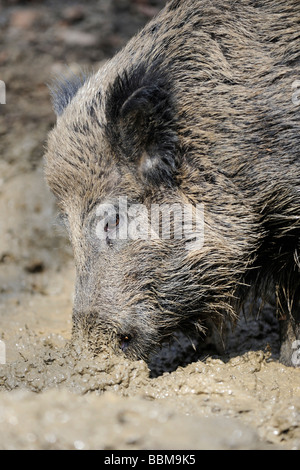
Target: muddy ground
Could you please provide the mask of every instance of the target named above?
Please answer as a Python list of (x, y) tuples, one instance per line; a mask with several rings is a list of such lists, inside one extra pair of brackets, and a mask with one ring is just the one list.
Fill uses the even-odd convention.
[(65, 236), (57, 226), (55, 203), (43, 180), (43, 148), (47, 133), (55, 121), (45, 83), (67, 65), (75, 72), (81, 67), (95, 70), (117, 50), (163, 6), (164, 0), (105, 0), (77, 2), (3, 0), (0, 4), (0, 79), (6, 83), (6, 105), (0, 105), (0, 342), (0, 359), (4, 357), (1, 347), (6, 346), (6, 364), (0, 364), (0, 449), (300, 449), (300, 369), (287, 368), (277, 362), (279, 342), (278, 326), (272, 305), (265, 306), (257, 322), (258, 304), (252, 309), (253, 317), (242, 319), (234, 334), (230, 333), (226, 353), (218, 356), (209, 345), (179, 337), (175, 343), (168, 345), (148, 364), (115, 357), (108, 349), (97, 358), (91, 357), (82, 344), (70, 342), (74, 270), (71, 249)]

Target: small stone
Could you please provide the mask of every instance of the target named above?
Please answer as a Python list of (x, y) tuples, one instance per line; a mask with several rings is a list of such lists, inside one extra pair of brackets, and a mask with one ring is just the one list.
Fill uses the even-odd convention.
[(75, 5), (67, 7), (63, 10), (62, 15), (62, 16), (66, 23), (71, 24), (81, 21), (85, 16), (85, 13), (83, 5), (77, 4), (79, 5)]
[(76, 29), (66, 28), (62, 28), (58, 33), (58, 37), (62, 40), (67, 44), (75, 46), (84, 46), (82, 47), (95, 46), (97, 43), (97, 36), (93, 34), (75, 30)]
[(40, 12), (36, 9), (25, 9), (21, 8), (12, 12), (10, 19), (10, 25), (15, 28), (22, 29), (30, 29), (37, 21), (40, 17)]
[(25, 267), (25, 271), (26, 271), (29, 273), (38, 273), (43, 272), (45, 268), (44, 263), (40, 260), (31, 260)]

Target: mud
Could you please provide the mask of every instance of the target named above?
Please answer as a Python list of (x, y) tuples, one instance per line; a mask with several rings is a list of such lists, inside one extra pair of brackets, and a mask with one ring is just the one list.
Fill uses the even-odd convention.
[(97, 357), (92, 357), (82, 341), (71, 342), (71, 318), (74, 278), (74, 268), (71, 250), (65, 235), (57, 225), (55, 203), (44, 184), (42, 155), (46, 134), (54, 122), (46, 83), (51, 75), (61, 71), (67, 62), (75, 72), (80, 67), (97, 68), (102, 61), (109, 57), (165, 3), (161, 0), (115, 0), (88, 1), (83, 3), (46, 1), (22, 2), (6, 0), (0, 6), (0, 79), (6, 83), (6, 104), (0, 107), (0, 338), (6, 349), (6, 364), (0, 364), (0, 449), (300, 449), (300, 368), (286, 368), (277, 362), (279, 343), (278, 323), (272, 305), (248, 305), (235, 332), (229, 330), (226, 349), (218, 339), (218, 349), (214, 347), (216, 335), (205, 343), (200, 339), (178, 337), (172, 344), (166, 345), (147, 365), (144, 361), (132, 362), (121, 356), (116, 356), (108, 347)]

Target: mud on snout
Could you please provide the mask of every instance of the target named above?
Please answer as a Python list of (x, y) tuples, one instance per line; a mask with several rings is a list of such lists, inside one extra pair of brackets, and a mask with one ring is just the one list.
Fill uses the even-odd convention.
[(124, 355), (133, 360), (148, 360), (150, 355), (158, 350), (162, 340), (160, 335), (157, 331), (153, 331), (146, 325), (138, 327), (131, 323), (130, 326), (125, 323), (118, 323), (114, 318), (113, 320), (100, 314), (96, 311), (84, 313), (73, 311), (73, 318), (72, 339), (75, 345), (79, 343), (95, 355), (95, 356), (104, 352), (120, 355)]

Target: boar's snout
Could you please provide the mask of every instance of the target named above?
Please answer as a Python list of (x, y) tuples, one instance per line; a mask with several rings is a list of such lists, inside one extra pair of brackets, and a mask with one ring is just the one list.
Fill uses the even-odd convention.
[(144, 329), (133, 324), (129, 325), (125, 322), (117, 321), (111, 316), (105, 316), (103, 312), (93, 311), (85, 312), (73, 310), (73, 337), (82, 339), (90, 350), (96, 354), (109, 348), (116, 354), (123, 353), (132, 359), (148, 359), (150, 353), (157, 348), (158, 343), (155, 339), (156, 336), (154, 332), (150, 332), (145, 324)]

